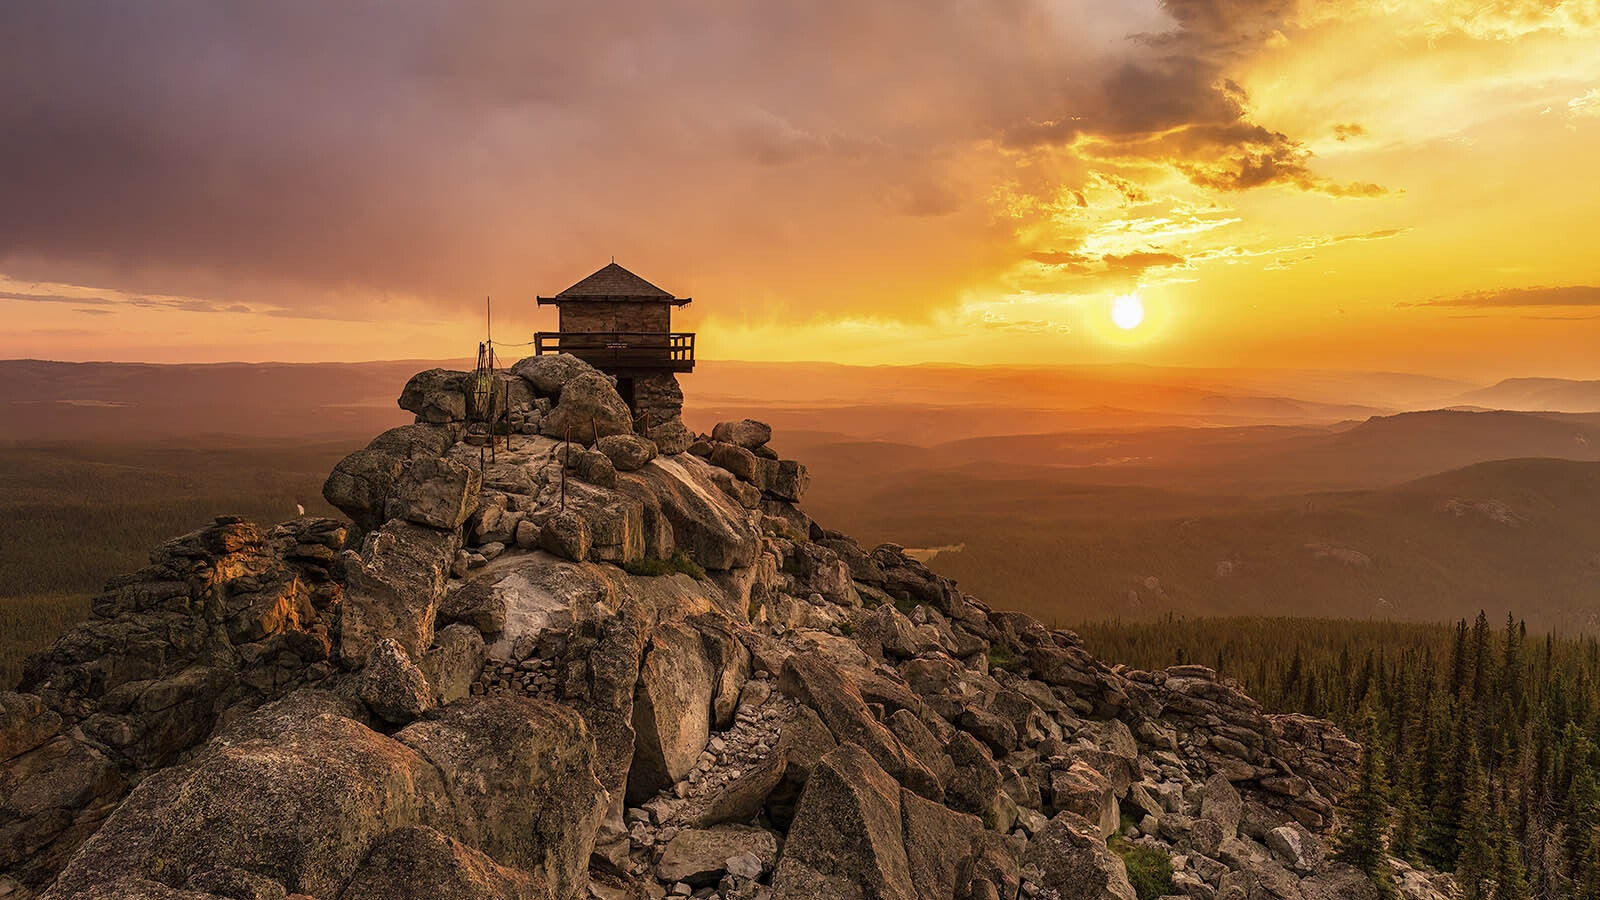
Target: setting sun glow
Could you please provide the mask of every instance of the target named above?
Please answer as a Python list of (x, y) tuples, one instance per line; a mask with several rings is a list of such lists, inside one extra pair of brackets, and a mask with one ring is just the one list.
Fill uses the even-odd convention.
[(1113, 300), (1110, 313), (1113, 323), (1119, 328), (1125, 330), (1132, 330), (1136, 328), (1143, 322), (1145, 313), (1142, 301), (1137, 292), (1117, 297)]
[[(1592, 252), (1600, 179), (1591, 178), (1600, 126), (1600, 0), (1284, 0), (1017, 0), (946, 15), (945, 4), (799, 4), (774, 15), (765, 4), (656, 3), (631, 6), (625, 31), (600, 4), (487, 3), (466, 8), (403, 0), (381, 14), (251, 3), (252, 14), (193, 17), (182, 4), (0, 4), (0, 67), (27, 77), (0, 77), (0, 134), (34, 134), (0, 165), (0, 201), (28, 215), (0, 217), (0, 357), (159, 362), (444, 359), (475, 353), (492, 295), (494, 336), (522, 344), (557, 321), (536, 299), (612, 259), (695, 301), (675, 317), (706, 359), (823, 361), (851, 365), (1108, 363), (1395, 370), (1472, 380), (1529, 375), (1600, 378), (1600, 257)], [(367, 109), (383, 129), (353, 128), (348, 110)]]

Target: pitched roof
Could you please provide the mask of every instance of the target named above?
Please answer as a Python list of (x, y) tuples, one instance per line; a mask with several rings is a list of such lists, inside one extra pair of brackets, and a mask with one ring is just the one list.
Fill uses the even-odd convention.
[(677, 298), (619, 265), (613, 262), (556, 295), (556, 299), (656, 300), (669, 302)]

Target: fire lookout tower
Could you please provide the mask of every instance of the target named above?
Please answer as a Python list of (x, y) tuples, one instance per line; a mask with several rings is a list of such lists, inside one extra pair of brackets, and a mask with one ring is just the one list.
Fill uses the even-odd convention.
[(535, 354), (570, 353), (617, 379), (618, 392), (638, 414), (653, 403), (638, 403), (656, 382), (672, 382), (672, 390), (676, 389), (675, 373), (693, 371), (695, 334), (671, 332), (671, 309), (689, 304), (692, 298), (678, 298), (613, 262), (554, 296), (537, 298), (538, 306), (555, 305), (559, 312), (559, 331), (535, 333)]

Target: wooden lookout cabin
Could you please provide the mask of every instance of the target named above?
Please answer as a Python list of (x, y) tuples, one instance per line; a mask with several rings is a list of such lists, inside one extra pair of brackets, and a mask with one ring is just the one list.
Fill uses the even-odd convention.
[(671, 309), (689, 304), (692, 298), (678, 298), (613, 262), (552, 297), (537, 297), (538, 305), (555, 305), (559, 312), (558, 332), (539, 332), (534, 336), (537, 355), (568, 352), (618, 379), (618, 390), (633, 407), (634, 382), (638, 378), (693, 371), (695, 334), (671, 331)]

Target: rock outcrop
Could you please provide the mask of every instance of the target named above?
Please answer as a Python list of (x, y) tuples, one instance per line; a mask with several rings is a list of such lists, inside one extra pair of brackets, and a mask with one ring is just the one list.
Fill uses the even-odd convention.
[[(1361, 751), (1327, 721), (1270, 714), (1207, 668), (1134, 671), (1096, 661), (1074, 635), (970, 597), (892, 544), (868, 549), (815, 523), (799, 508), (810, 479), (802, 465), (771, 450), (771, 428), (746, 419), (695, 437), (682, 424), (676, 383), (650, 383), (637, 418), (603, 375), (570, 356), (526, 359), (502, 377), (511, 436), (475, 431), (469, 377), (438, 369), (413, 377), (399, 401), (419, 421), (387, 432), (334, 468), (324, 493), (351, 521), (303, 518), (266, 530), (230, 517), (160, 546), (145, 570), (110, 581), (88, 620), (29, 662), (18, 691), (0, 694), (0, 897), (211, 898), (723, 898), (1116, 898), (1134, 897), (1121, 855), (1135, 848), (1171, 861), (1166, 894), (1198, 899), (1375, 897), (1364, 875), (1328, 860), (1328, 835)], [(1445, 896), (1448, 882), (1405, 868), (1399, 889), (1414, 900)]]

